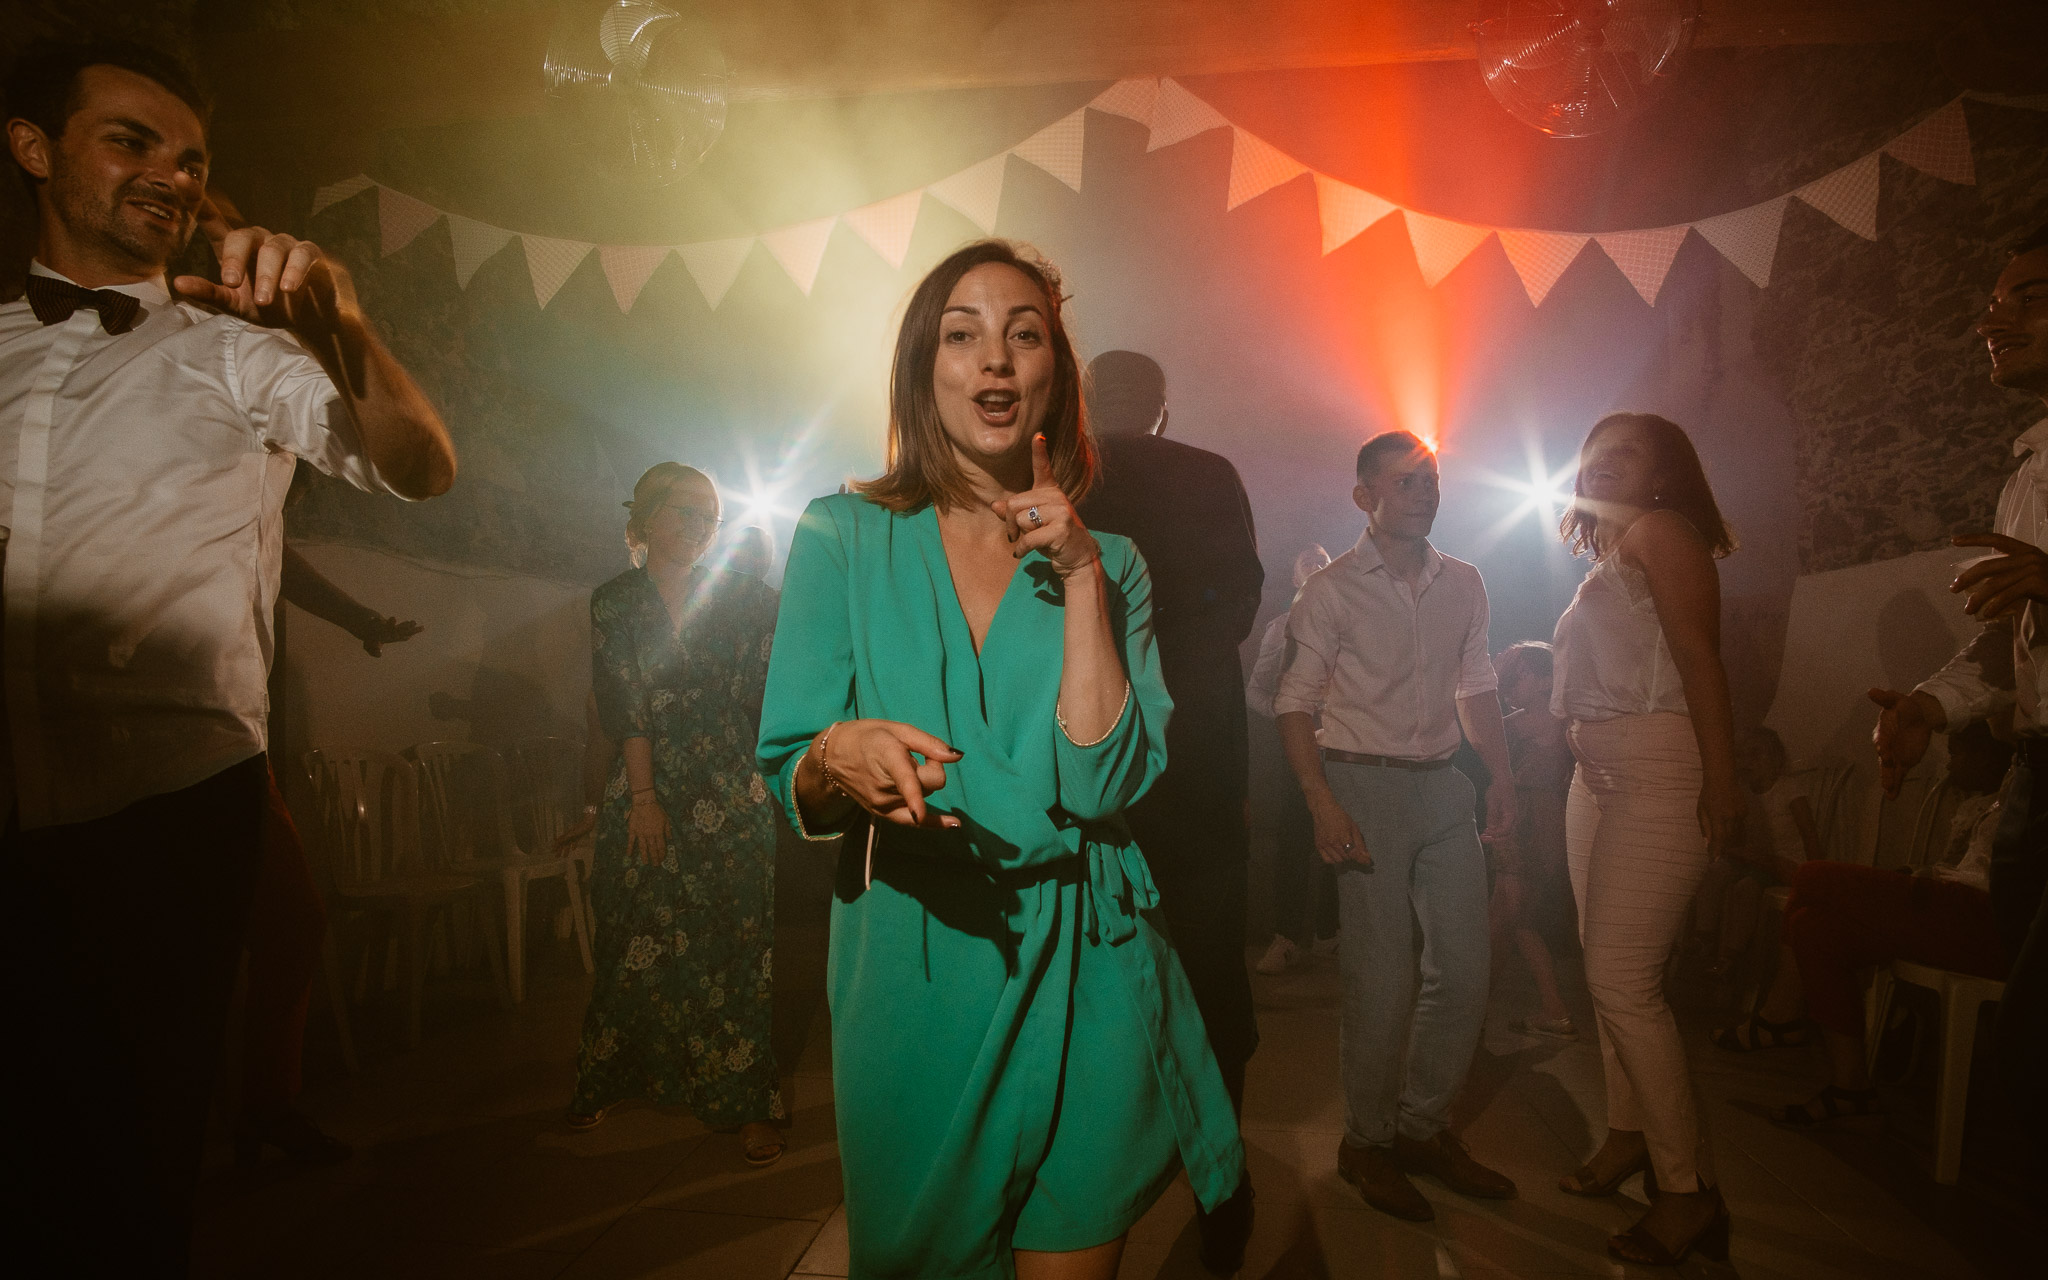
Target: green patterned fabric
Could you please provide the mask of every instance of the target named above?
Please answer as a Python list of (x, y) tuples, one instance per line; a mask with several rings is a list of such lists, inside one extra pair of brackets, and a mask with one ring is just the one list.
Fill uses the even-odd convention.
[(699, 568), (693, 572), (679, 632), (650, 578), (637, 568), (599, 587), (592, 595), (593, 683), (604, 732), (616, 742), (642, 736), (651, 742), (656, 793), (671, 825), (666, 862), (649, 867), (627, 852), (631, 793), (622, 758), (609, 781), (599, 816), (591, 894), (596, 920), (596, 979), (581, 1038), (573, 1112), (588, 1114), (627, 1098), (685, 1107), (708, 1125), (737, 1124), (783, 1117), (770, 1041), (776, 809), (751, 757), (777, 607), (776, 592), (746, 575)]
[(869, 716), (914, 724), (964, 753), (930, 803), (962, 820), (960, 830), (919, 830), (886, 823), (846, 840), (833, 910), (828, 973), (836, 1108), (853, 1280), (993, 1280), (1014, 1275), (1013, 1249), (1072, 1250), (1114, 1239), (1140, 1218), (1182, 1163), (1199, 1201), (1213, 1207), (1237, 1189), (1244, 1157), (1232, 1109), (1184, 973), (1167, 940), (1147, 857), (1172, 857), (1174, 850), (1138, 851), (1121, 814), (1162, 772), (1170, 706), (1151, 633), (1151, 589), (1143, 559), (1126, 538), (1099, 534), (1113, 627), (1132, 689), (1119, 721), (1097, 744), (1076, 746), (1055, 721), (1064, 644), (1064, 594), (1049, 562), (1035, 550), (1021, 561), (977, 654), (957, 598), (934, 510), (897, 515), (854, 495), (812, 502), (792, 542), (760, 741), (761, 769), (796, 821), (790, 779), (812, 736), (831, 723)]

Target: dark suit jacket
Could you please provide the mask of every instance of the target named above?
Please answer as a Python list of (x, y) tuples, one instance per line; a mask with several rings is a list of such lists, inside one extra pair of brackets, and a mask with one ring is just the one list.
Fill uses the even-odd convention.
[(1097, 484), (1079, 508), (1087, 527), (1131, 537), (1146, 560), (1153, 584), (1154, 622), (1164, 679), (1176, 706), (1169, 726), (1167, 770), (1133, 816), (1135, 827), (1169, 811), (1184, 819), (1173, 824), (1192, 839), (1217, 840), (1202, 829), (1221, 822), (1225, 856), (1246, 857), (1243, 818), (1248, 748), (1239, 647), (1252, 628), (1260, 605), (1263, 577), (1249, 503), (1235, 467), (1224, 457), (1180, 442), (1148, 435), (1108, 437), (1101, 442), (1102, 465)]

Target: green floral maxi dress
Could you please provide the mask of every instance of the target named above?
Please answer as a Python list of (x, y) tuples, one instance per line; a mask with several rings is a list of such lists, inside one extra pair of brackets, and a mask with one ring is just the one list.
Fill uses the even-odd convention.
[(621, 757), (606, 789), (598, 820), (591, 897), (596, 918), (595, 985), (585, 1018), (572, 1111), (584, 1115), (631, 1097), (687, 1108), (707, 1124), (720, 1126), (783, 1118), (770, 1039), (776, 807), (755, 767), (753, 748), (777, 608), (776, 592), (749, 576), (701, 568), (694, 569), (679, 631), (652, 581), (638, 568), (609, 581), (592, 593), (593, 682), (601, 723), (614, 742), (641, 736), (651, 741), (655, 790), (670, 823), (666, 861), (652, 868), (629, 854), (627, 832), (632, 793)]

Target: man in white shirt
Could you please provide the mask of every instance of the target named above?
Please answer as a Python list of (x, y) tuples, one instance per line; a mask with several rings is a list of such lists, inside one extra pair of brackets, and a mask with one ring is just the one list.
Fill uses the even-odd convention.
[[(1283, 745), (1312, 815), (1318, 854), (1338, 869), (1343, 984), (1341, 1066), (1346, 1092), (1346, 1132), (1338, 1154), (1339, 1171), (1371, 1205), (1398, 1217), (1426, 1222), (1435, 1212), (1405, 1175), (1426, 1172), (1464, 1195), (1507, 1199), (1517, 1193), (1512, 1180), (1475, 1162), (1446, 1126), (1483, 1030), (1490, 972), (1485, 861), (1473, 819), (1473, 785), (1450, 765), (1463, 731), (1500, 784), (1488, 788), (1486, 839), (1507, 839), (1514, 827), (1514, 794), (1488, 641), (1489, 604), (1477, 568), (1437, 552), (1427, 540), (1439, 502), (1437, 461), (1425, 444), (1406, 431), (1374, 436), (1359, 450), (1354, 498), (1369, 526), (1354, 548), (1308, 579), (1291, 611), (1275, 716)], [(1419, 990), (1413, 939), (1422, 932)]]
[[(1991, 548), (1995, 553), (1964, 569), (1950, 589), (1968, 596), (1965, 609), (1985, 623), (1977, 638), (1911, 694), (1874, 689), (1869, 696), (1883, 708), (1874, 735), (1885, 790), (1895, 795), (1906, 771), (1921, 759), (1933, 731), (2010, 712), (2018, 748), (2002, 801), (2003, 814), (1991, 859), (1989, 887), (2005, 954), (2014, 959), (1998, 1015), (1996, 1054), (2016, 1099), (2029, 1108), (2036, 1134), (2048, 1140), (2048, 1100), (2038, 1083), (2048, 1072), (2048, 418), (2019, 435), (2013, 447), (2021, 462), (2000, 495), (1992, 534), (1959, 535), (1956, 545)], [(2021, 241), (2000, 275), (1976, 328), (1990, 355), (1992, 382), (2048, 402), (2048, 224)]]
[[(38, 206), (37, 250), (24, 299), (0, 306), (0, 523), (6, 530), (4, 562), (5, 824), (0, 863), (10, 902), (4, 1023), (14, 1029), (11, 1159), (23, 1174), (3, 1213), (16, 1254), (63, 1258), (74, 1274), (179, 1275), (187, 1268), (190, 1192), (258, 855), (266, 782), (266, 680), (280, 563), (282, 503), (298, 457), (363, 488), (420, 500), (448, 489), (456, 458), (440, 418), (366, 324), (345, 271), (310, 243), (248, 227), (233, 229), (206, 197), (209, 158), (203, 101), (181, 65), (147, 48), (106, 44), (37, 46), (24, 54), (7, 81), (8, 147)], [(211, 240), (222, 281), (164, 275), (197, 228)]]

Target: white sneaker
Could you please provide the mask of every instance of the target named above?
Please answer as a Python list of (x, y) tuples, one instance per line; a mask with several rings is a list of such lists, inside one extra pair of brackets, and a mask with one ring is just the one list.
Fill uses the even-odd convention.
[(1278, 975), (1301, 964), (1304, 958), (1299, 947), (1283, 935), (1275, 935), (1267, 950), (1255, 966), (1257, 972), (1268, 975)]

